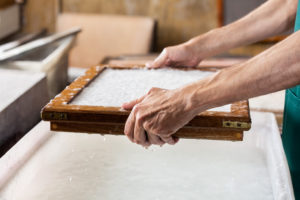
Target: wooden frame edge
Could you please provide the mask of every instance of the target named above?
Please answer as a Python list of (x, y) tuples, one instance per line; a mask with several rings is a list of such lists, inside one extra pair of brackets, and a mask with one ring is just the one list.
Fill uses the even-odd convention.
[[(86, 106), (84, 105), (73, 105), (69, 103), (103, 71), (108, 68), (117, 69), (123, 69), (144, 68), (144, 65), (137, 65), (133, 67), (127, 68), (117, 66), (105, 65), (93, 66), (85, 72), (85, 74), (79, 77), (44, 107), (41, 112), (41, 118), (46, 121), (65, 121), (74, 122), (79, 121), (81, 113), (86, 113), (92, 116), (92, 120), (86, 121), (95, 123), (101, 119), (106, 118), (116, 120), (121, 123), (125, 123), (126, 120), (130, 112), (124, 110), (119, 107)], [(230, 128), (234, 128), (240, 130), (249, 130), (251, 126), (251, 121), (249, 111), (249, 106), (248, 101), (240, 101), (232, 104), (230, 113), (225, 112), (207, 111), (200, 113), (185, 126), (204, 126), (203, 118), (208, 118), (213, 117), (217, 119), (216, 124), (212, 124), (211, 127)], [(193, 69), (198, 70), (203, 70), (198, 68), (193, 68), (189, 69), (183, 68), (178, 69), (191, 70)], [(222, 120), (224, 116), (228, 117), (226, 121)]]
[[(243, 130), (222, 130), (210, 128), (201, 128), (187, 127), (183, 127), (177, 131), (174, 135), (175, 137), (187, 139), (203, 139), (218, 140), (239, 141), (243, 141)], [(123, 131), (124, 129), (124, 124), (92, 124), (80, 123), (74, 122), (76, 123), (64, 122), (51, 122), (51, 131), (77, 132), (82, 133), (82, 132), (90, 134), (95, 134), (102, 133), (100, 134), (120, 135), (124, 135)]]

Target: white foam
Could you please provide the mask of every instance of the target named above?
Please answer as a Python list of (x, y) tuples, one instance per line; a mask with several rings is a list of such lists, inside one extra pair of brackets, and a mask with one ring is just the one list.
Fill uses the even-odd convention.
[[(188, 84), (204, 78), (213, 74), (215, 72), (201, 71), (196, 70), (190, 71), (186, 71), (170, 69), (165, 69), (149, 70), (141, 69), (119, 70), (107, 69), (81, 92), (70, 104), (81, 105), (106, 106), (119, 107), (124, 103), (140, 97), (147, 93), (152, 87), (157, 87), (167, 89), (173, 89), (178, 88), (186, 84)], [(230, 112), (230, 104), (210, 110), (217, 111)]]

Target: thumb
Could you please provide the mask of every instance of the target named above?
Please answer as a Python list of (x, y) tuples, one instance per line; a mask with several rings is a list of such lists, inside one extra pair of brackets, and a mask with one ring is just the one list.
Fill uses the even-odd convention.
[(160, 68), (165, 66), (167, 62), (167, 53), (165, 50), (151, 63), (147, 63), (146, 66), (148, 68)]
[(130, 110), (137, 104), (143, 101), (146, 96), (146, 95), (143, 96), (137, 99), (133, 100), (129, 102), (124, 103), (122, 104), (122, 108), (126, 110)]

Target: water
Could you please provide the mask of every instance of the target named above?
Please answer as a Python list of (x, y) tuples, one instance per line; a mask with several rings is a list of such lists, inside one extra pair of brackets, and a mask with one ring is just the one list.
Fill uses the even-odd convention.
[(51, 139), (34, 155), (11, 181), (5, 189), (0, 192), (0, 199), (6, 198), (10, 200), (42, 200), (46, 199), (67, 200), (92, 200), (96, 199), (113, 200), (137, 200), (141, 199), (146, 200), (162, 199), (167, 200), (225, 199), (235, 200), (246, 199), (260, 199), (264, 200), (273, 199), (270, 179), (264, 154), (258, 148), (238, 142), (232, 142), (197, 140), (182, 140), (175, 146), (166, 145), (162, 147), (152, 147), (145, 149), (128, 141), (126, 137), (118, 136), (106, 136), (96, 135), (65, 133), (53, 133)]

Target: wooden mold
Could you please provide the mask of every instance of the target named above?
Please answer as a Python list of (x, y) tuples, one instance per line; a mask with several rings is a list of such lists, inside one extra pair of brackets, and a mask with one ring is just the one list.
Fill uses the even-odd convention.
[[(144, 67), (142, 66), (136, 66), (128, 68), (107, 65), (98, 66), (92, 67), (86, 71), (86, 73), (78, 78), (64, 90), (52, 100), (42, 109), (41, 116), (43, 120), (51, 122), (51, 130), (60, 131), (94, 133), (122, 135), (125, 123), (131, 111), (126, 111), (118, 107), (89, 106), (87, 105), (74, 105), (69, 103), (90, 83), (104, 71), (109, 68), (121, 70), (124, 69), (130, 69)], [(175, 136), (182, 138), (209, 139), (239, 141), (243, 140), (243, 132), (250, 129), (251, 125), (251, 121), (249, 111), (249, 106), (248, 101), (242, 101), (231, 104), (231, 112), (206, 111), (199, 114), (186, 125), (175, 133)], [(191, 68), (178, 68), (178, 70), (209, 70), (211, 69)]]

